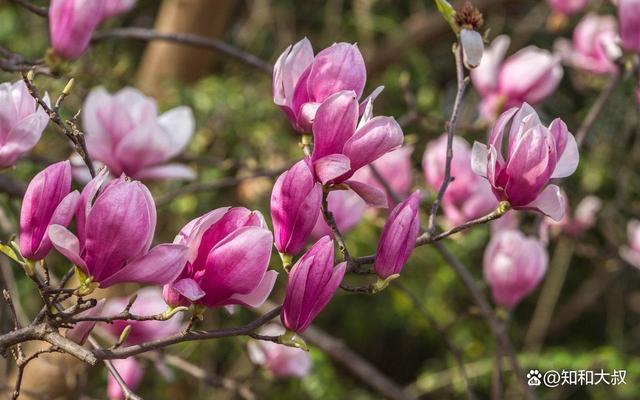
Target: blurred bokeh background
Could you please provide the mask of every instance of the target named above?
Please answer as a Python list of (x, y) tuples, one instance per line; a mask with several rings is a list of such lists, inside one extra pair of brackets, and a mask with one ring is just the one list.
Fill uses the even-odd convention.
[[(508, 318), (509, 331), (525, 370), (626, 369), (627, 385), (543, 388), (536, 391), (544, 399), (639, 399), (640, 274), (618, 257), (619, 247), (627, 242), (625, 227), (628, 219), (640, 216), (640, 148), (638, 114), (633, 79), (619, 85), (585, 141), (578, 171), (563, 183), (572, 206), (591, 193), (604, 201), (595, 226), (581, 236), (553, 235), (549, 244), (550, 268), (541, 289), (523, 301)], [(157, 241), (170, 241), (187, 221), (212, 209), (229, 205), (243, 205), (269, 214), (268, 201), (275, 175), (300, 157), (299, 138), (272, 101), (270, 75), (216, 52), (173, 44), (117, 39), (98, 42), (75, 64), (76, 88), (64, 104), (63, 115), (72, 117), (91, 88), (101, 85), (112, 91), (131, 84), (156, 97), (163, 110), (182, 104), (192, 107), (197, 120), (196, 134), (180, 160), (198, 171), (197, 183), (163, 182), (149, 184), (158, 206)], [(376, 114), (394, 116), (404, 123), (405, 141), (413, 146), (414, 186), (427, 192), (420, 163), (426, 144), (442, 134), (456, 91), (454, 60), (450, 49), (455, 37), (430, 0), (245, 0), (141, 0), (131, 12), (108, 23), (101, 30), (127, 26), (153, 27), (216, 37), (272, 63), (288, 45), (308, 36), (317, 51), (338, 41), (357, 42), (365, 58), (368, 71), (366, 94), (380, 84), (386, 88), (376, 102)], [(354, 351), (398, 385), (419, 398), (448, 399), (467, 398), (454, 353), (460, 353), (474, 389), (481, 398), (490, 398), (496, 343), (460, 279), (433, 249), (425, 245), (415, 251), (399, 283), (374, 296), (339, 292), (314, 325)], [(246, 384), (258, 399), (376, 399), (384, 397), (353, 372), (350, 362), (312, 344), (313, 370), (303, 379), (275, 379), (249, 361), (245, 337), (180, 344), (165, 350), (215, 375)], [(569, 37), (580, 16), (570, 18), (563, 27), (549, 29), (547, 1), (475, 0), (475, 4), (483, 11), (489, 39), (503, 32), (513, 37), (509, 53), (531, 44), (551, 50), (557, 37)], [(24, 390), (53, 386), (66, 398), (105, 398), (106, 370), (101, 366), (91, 369), (52, 356), (28, 367)], [(545, 122), (560, 115), (575, 133), (605, 81), (568, 68), (557, 92), (537, 109)], [(155, 371), (153, 359), (142, 358), (147, 372), (138, 393), (148, 399), (235, 399), (239, 394), (193, 377), (169, 366), (168, 377)], [(48, 46), (47, 21), (6, 0), (0, 2), (0, 44), (31, 59), (42, 57)], [(17, 190), (45, 165), (70, 156), (72, 150), (51, 124), (34, 151), (0, 178)], [(488, 225), (446, 241), (447, 246), (465, 262), (483, 290), (490, 295), (482, 278), (482, 255), (490, 234)], [(373, 253), (386, 214), (368, 212), (346, 239), (353, 255)], [(464, 100), (458, 133), (470, 142), (484, 138), (486, 130), (476, 124), (478, 94), (471, 88)], [(32, 316), (41, 305), (31, 285), (7, 259), (1, 259), (3, 274), (15, 275), (25, 314)], [(2, 241), (16, 232), (20, 200), (14, 193), (1, 193)], [(223, 310), (211, 310), (199, 327), (207, 328), (242, 325), (256, 316), (244, 308), (231, 317)], [(58, 94), (66, 82), (40, 77), (35, 80), (41, 89)], [(519, 398), (520, 393), (506, 362), (507, 398)], [(536, 235), (540, 218), (527, 214), (522, 227), (525, 232)], [(558, 298), (541, 295), (549, 281), (563, 284)], [(600, 13), (614, 13), (608, 1), (594, 1), (590, 8)], [(271, 297), (274, 302), (283, 299), (284, 281), (281, 276)], [(0, 321), (3, 333), (10, 329), (11, 320), (2, 306)], [(61, 257), (52, 254), (50, 263), (60, 274), (65, 270)], [(10, 377), (11, 359), (0, 361), (0, 375)], [(133, 293), (135, 286), (117, 287), (112, 295)], [(0, 81), (15, 81), (19, 75), (0, 71)], [(63, 367), (57, 375), (46, 371), (50, 363)], [(272, 268), (279, 269), (279, 258), (274, 254)]]

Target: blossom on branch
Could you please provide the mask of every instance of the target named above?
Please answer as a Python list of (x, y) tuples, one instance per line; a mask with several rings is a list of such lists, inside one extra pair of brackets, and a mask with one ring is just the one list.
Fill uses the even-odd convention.
[(103, 19), (105, 1), (87, 0), (52, 0), (49, 9), (49, 28), (51, 45), (56, 55), (69, 59), (76, 59), (83, 55), (89, 45), (93, 33)]
[(241, 207), (223, 207), (212, 211), (188, 223), (175, 238), (174, 243), (188, 247), (186, 263), (182, 263), (180, 275), (171, 283), (165, 285), (163, 295), (166, 302), (172, 307), (187, 306), (192, 303), (208, 307), (216, 307), (236, 305), (255, 307), (262, 305), (273, 289), (277, 276), (277, 271), (267, 270), (271, 255), (273, 236), (268, 229), (261, 213)]
[(564, 203), (559, 187), (549, 183), (550, 179), (567, 177), (576, 170), (579, 160), (577, 143), (564, 122), (558, 118), (551, 123), (548, 128), (543, 125), (534, 109), (526, 103), (520, 108), (512, 108), (501, 115), (492, 129), (488, 146), (475, 141), (472, 152), (472, 167), (474, 172), (488, 180), (498, 201), (507, 201), (513, 209), (536, 210), (556, 220), (560, 220), (564, 214)]
[(493, 121), (504, 109), (521, 106), (525, 102), (535, 104), (542, 102), (554, 92), (561, 80), (563, 73), (559, 57), (552, 54), (545, 50), (532, 46), (526, 47), (504, 60), (510, 41), (509, 37), (504, 34), (495, 38), (490, 47), (484, 51), (482, 61), (479, 66), (470, 72), (474, 86), (481, 94), (480, 114), (486, 121)]
[(82, 117), (85, 131), (87, 147), (92, 158), (105, 164), (115, 177), (123, 173), (136, 179), (144, 180), (163, 179), (195, 179), (195, 171), (182, 164), (166, 162), (181, 153), (189, 143), (194, 132), (195, 124), (191, 108), (184, 106), (174, 108), (160, 115), (155, 100), (145, 96), (137, 89), (130, 87), (123, 88), (114, 94), (109, 94), (102, 86), (93, 89), (85, 100)]
[(71, 192), (71, 167), (69, 161), (61, 161), (50, 166), (37, 174), (30, 183), (23, 199), (20, 215), (20, 251), (23, 257), (33, 260), (41, 260), (48, 254), (52, 247), (47, 231), (48, 227), (54, 224), (66, 226), (70, 223), (74, 216), (80, 195), (78, 191)]
[(322, 198), (322, 188), (315, 180), (313, 174), (305, 161), (301, 160), (277, 179), (273, 188), (270, 205), (275, 235), (275, 245), (279, 253), (294, 256), (303, 250), (319, 216)]
[[(0, 168), (7, 168), (13, 166), (17, 160), (36, 145), (49, 121), (47, 113), (35, 102), (23, 80), (12, 83), (7, 82), (0, 84)], [(44, 103), (49, 103), (48, 95), (44, 95)]]
[[(442, 200), (442, 207), (447, 220), (453, 227), (473, 219), (481, 217), (494, 210), (498, 205), (489, 183), (473, 172), (471, 164), (471, 150), (469, 144), (461, 137), (454, 135), (452, 145), (453, 157), (451, 163), (451, 175), (453, 179), (449, 184)], [(447, 134), (428, 143), (423, 157), (422, 164), (427, 184), (434, 192), (438, 192), (444, 180), (447, 151)]]
[(312, 156), (308, 160), (311, 164), (316, 177), (323, 185), (334, 185), (343, 183), (357, 193), (368, 203), (375, 207), (386, 207), (386, 197), (383, 191), (373, 186), (353, 180), (349, 180), (357, 170), (375, 161), (384, 155), (400, 147), (403, 141), (403, 133), (401, 128), (394, 118), (382, 116), (372, 117), (371, 101), (358, 123), (359, 107), (354, 91), (341, 91), (329, 97), (318, 109), (313, 129), (314, 145)]
[(333, 241), (329, 236), (325, 236), (316, 242), (309, 251), (304, 254), (294, 265), (291, 270), (281, 315), (283, 325), (291, 332), (300, 333), (304, 332), (318, 315), (326, 306), (334, 295), (342, 280), (346, 271), (346, 262), (342, 262), (334, 268), (334, 246)]
[(519, 230), (502, 230), (495, 234), (485, 250), (484, 259), (484, 276), (492, 291), (494, 301), (500, 305), (510, 309), (514, 308), (519, 302), (536, 288), (546, 273), (548, 262), (548, 253), (538, 239), (527, 237)]
[(150, 250), (156, 225), (156, 211), (154, 201), (149, 191), (142, 183), (121, 177), (110, 182), (102, 189), (107, 174), (104, 169), (90, 182), (86, 185), (81, 194), (76, 214), (77, 236), (61, 225), (52, 224), (47, 232), (55, 248), (76, 265), (87, 277), (92, 284), (99, 284), (103, 289), (118, 283), (131, 282), (154, 284), (162, 284), (172, 281), (180, 272), (184, 263), (187, 247), (181, 244), (160, 244)]
[[(336, 43), (320, 52), (314, 57), (312, 46), (308, 39), (304, 38), (293, 46), (289, 46), (280, 56), (275, 64), (273, 72), (273, 102), (281, 108), (289, 120), (293, 128), (302, 133), (310, 133), (318, 107), (330, 96), (341, 91), (347, 90), (354, 91), (357, 100), (361, 97), (366, 83), (366, 69), (363, 58), (356, 44)], [(383, 88), (379, 86), (369, 98), (373, 100)]]

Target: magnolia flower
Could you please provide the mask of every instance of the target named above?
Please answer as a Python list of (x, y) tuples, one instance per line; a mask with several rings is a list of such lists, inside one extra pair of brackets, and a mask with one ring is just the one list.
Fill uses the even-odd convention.
[[(442, 201), (442, 207), (448, 221), (451, 225), (456, 226), (473, 219), (481, 217), (494, 210), (498, 205), (489, 183), (473, 172), (471, 164), (471, 150), (469, 145), (462, 137), (454, 136), (452, 145), (453, 155), (451, 163), (451, 175), (454, 179), (449, 184)], [(444, 179), (447, 153), (447, 135), (445, 134), (436, 140), (429, 142), (424, 153), (422, 164), (427, 184), (434, 192), (438, 192)]]
[(270, 260), (273, 237), (268, 229), (261, 213), (241, 207), (231, 208), (219, 208), (189, 222), (176, 237), (173, 242), (188, 247), (187, 260), (180, 274), (172, 283), (165, 285), (163, 295), (166, 302), (173, 307), (189, 305), (191, 302), (208, 307), (230, 306), (237, 304), (258, 308), (265, 301), (273, 288), (278, 272), (267, 269)]
[(380, 116), (372, 118), (372, 108), (370, 100), (359, 124), (358, 122), (359, 108), (354, 91), (342, 91), (331, 96), (318, 108), (313, 128), (314, 146), (310, 162), (317, 178), (324, 185), (333, 185), (343, 183), (359, 194), (366, 201), (372, 206), (381, 207), (386, 207), (386, 198), (384, 192), (372, 186), (353, 180), (349, 180), (357, 170), (375, 161), (382, 156), (401, 146), (403, 139), (402, 130), (393, 117), (384, 117)]
[[(331, 191), (328, 195), (328, 208), (331, 212), (338, 228), (342, 234), (346, 233), (358, 225), (362, 218), (366, 207), (365, 203), (358, 195), (351, 191), (343, 190)], [(331, 229), (327, 224), (320, 209), (319, 209), (316, 223), (311, 233), (311, 238), (316, 240), (326, 235), (332, 235)]]
[(616, 19), (610, 16), (599, 16), (595, 14), (587, 14), (576, 27), (573, 34), (573, 43), (570, 44), (565, 41), (559, 41), (556, 46), (565, 60), (567, 64), (591, 73), (598, 74), (612, 74), (617, 73), (618, 68), (614, 61), (622, 55), (621, 51), (617, 44), (618, 38)]
[(400, 273), (413, 251), (420, 227), (419, 204), (420, 206), (420, 194), (417, 190), (411, 195), (405, 201), (397, 205), (390, 214), (383, 229), (379, 242), (374, 263), (374, 267), (377, 275), (383, 280)]
[[(310, 371), (312, 367), (312, 361), (308, 352), (301, 349), (287, 346), (268, 341), (260, 340), (250, 340), (247, 345), (248, 354), (250, 359), (254, 364), (262, 366), (277, 378), (294, 377), (301, 378), (307, 375)], [(273, 323), (262, 328), (259, 333), (262, 335), (273, 336), (279, 336), (285, 333), (285, 329), (281, 326)]]
[(325, 236), (316, 242), (309, 251), (304, 254), (293, 266), (289, 275), (289, 281), (281, 314), (282, 323), (289, 331), (300, 333), (305, 331), (320, 312), (324, 309), (335, 293), (341, 282), (346, 271), (346, 261), (334, 268), (334, 246), (333, 241), (329, 236)]
[[(36, 145), (49, 121), (48, 114), (38, 105), (30, 94), (24, 81), (20, 80), (14, 83), (0, 83), (0, 168), (12, 167), (21, 156), (30, 150)], [(45, 94), (44, 101), (48, 104), (50, 99)]]
[(87, 147), (92, 158), (105, 164), (115, 177), (123, 173), (136, 179), (192, 179), (196, 176), (193, 170), (183, 164), (167, 164), (166, 162), (182, 152), (188, 144), (194, 131), (194, 119), (190, 108), (184, 106), (175, 108), (159, 115), (155, 100), (145, 96), (135, 88), (127, 87), (112, 95), (100, 87), (92, 90), (85, 101), (83, 109), (83, 119)]
[(503, 230), (494, 235), (486, 249), (484, 256), (484, 276), (492, 291), (493, 297), (495, 302), (507, 308), (512, 309), (525, 297), (535, 289), (546, 273), (548, 262), (548, 257), (546, 249), (537, 239), (525, 237), (519, 230)]
[(622, 44), (625, 49), (631, 52), (640, 53), (640, 0), (618, 0), (618, 18), (620, 26), (620, 35), (622, 40)]
[[(357, 46), (346, 43), (336, 43), (320, 52), (314, 57), (312, 46), (308, 39), (304, 38), (293, 46), (289, 46), (280, 56), (276, 62), (273, 72), (273, 100), (284, 112), (294, 129), (300, 132), (310, 132), (315, 119), (316, 112), (321, 103), (335, 93), (346, 90), (355, 92), (356, 99), (361, 98), (366, 81), (366, 70), (362, 56)], [(369, 98), (373, 100), (383, 88), (379, 86)]]
[(568, 16), (578, 13), (588, 5), (589, 0), (548, 0), (549, 4), (551, 8), (555, 13)]
[(187, 250), (186, 246), (179, 244), (160, 244), (150, 250), (156, 224), (156, 211), (154, 201), (148, 189), (138, 181), (129, 181), (124, 178), (113, 180), (100, 191), (107, 174), (103, 169), (82, 191), (76, 212), (77, 236), (62, 226), (54, 224), (48, 228), (48, 235), (55, 248), (84, 272), (91, 281), (104, 288), (123, 282), (132, 282), (154, 284), (162, 284), (172, 281), (181, 271)]
[(534, 104), (542, 102), (555, 91), (563, 75), (560, 58), (534, 46), (527, 47), (519, 51), (505, 60), (504, 58), (511, 39), (503, 35), (497, 37), (485, 51), (480, 65), (471, 72), (472, 81), (476, 89), (480, 92), (482, 99), (480, 106), (480, 112), (483, 118), (492, 122), (504, 109), (520, 105), (525, 102)]
[(94, 31), (103, 19), (105, 1), (87, 0), (52, 0), (49, 9), (49, 28), (51, 45), (56, 54), (67, 59), (78, 59), (87, 49)]
[(29, 184), (23, 199), (20, 215), (20, 251), (23, 257), (33, 260), (41, 260), (48, 254), (52, 247), (47, 231), (48, 227), (54, 224), (66, 226), (70, 223), (75, 213), (80, 195), (78, 191), (71, 192), (71, 169), (69, 161), (63, 161), (52, 165), (37, 174)]
[[(488, 180), (498, 201), (507, 201), (513, 209), (537, 210), (558, 221), (564, 215), (564, 204), (559, 187), (555, 185), (548, 185), (550, 179), (569, 176), (576, 170), (579, 160), (578, 148), (575, 139), (561, 119), (555, 119), (548, 128), (543, 125), (534, 109), (526, 103), (520, 108), (512, 108), (502, 114), (492, 129), (488, 146), (475, 141), (472, 153), (472, 167), (475, 172)], [(507, 146), (503, 152), (503, 140)]]
[[(413, 171), (411, 157), (414, 148), (408, 146), (404, 146), (382, 156), (372, 163), (376, 170), (389, 185), (394, 192), (403, 197), (408, 194), (413, 182)], [(390, 194), (386, 190), (384, 186), (374, 175), (369, 166), (365, 166), (357, 171), (354, 175), (353, 179), (367, 184), (376, 187), (387, 194), (387, 200), (389, 205), (395, 205), (395, 202)]]
[(273, 188), (271, 199), (271, 212), (275, 235), (275, 246), (281, 254), (296, 255), (304, 248), (318, 218), (322, 199), (322, 188), (315, 180), (313, 174), (304, 160), (295, 164), (292, 168), (280, 175)]

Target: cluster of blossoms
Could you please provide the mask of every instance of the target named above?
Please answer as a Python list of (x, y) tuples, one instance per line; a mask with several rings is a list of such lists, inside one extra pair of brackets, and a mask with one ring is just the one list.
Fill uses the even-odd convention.
[[(163, 286), (142, 288), (130, 311), (147, 315), (160, 314), (169, 308), (191, 307), (196, 314), (207, 308), (260, 307), (275, 287), (279, 272), (269, 269), (274, 244), (281, 257), (288, 280), (280, 318), (282, 325), (267, 326), (262, 333), (280, 336), (281, 343), (302, 346), (299, 338), (331, 300), (351, 266), (346, 255), (337, 263), (334, 246), (342, 234), (356, 226), (367, 210), (389, 208), (373, 262), (378, 281), (371, 286), (379, 291), (399, 276), (413, 251), (420, 231), (421, 191), (412, 191), (412, 147), (403, 146), (403, 130), (393, 117), (373, 115), (373, 105), (382, 88), (363, 99), (367, 73), (363, 58), (356, 44), (336, 43), (315, 55), (306, 38), (283, 51), (273, 70), (273, 102), (281, 108), (293, 129), (303, 134), (306, 155), (278, 177), (271, 192), (270, 206), (273, 234), (261, 212), (241, 207), (219, 207), (185, 224), (172, 243), (153, 244), (157, 216), (155, 202), (143, 181), (162, 178), (193, 179), (196, 173), (187, 166), (168, 162), (186, 148), (196, 128), (190, 108), (178, 107), (161, 114), (154, 100), (129, 87), (112, 95), (100, 87), (92, 90), (85, 102), (82, 115), (89, 155), (105, 167), (90, 180), (84, 167), (76, 167), (77, 179), (85, 184), (81, 191), (72, 191), (72, 166), (68, 160), (53, 164), (36, 175), (27, 188), (20, 213), (20, 255), (33, 265), (47, 256), (53, 246), (78, 268), (82, 294), (123, 282)], [(441, 201), (447, 222), (454, 227), (494, 212), (504, 213), (507, 209), (536, 211), (546, 216), (542, 226), (578, 236), (594, 224), (600, 204), (596, 197), (585, 198), (571, 217), (566, 196), (552, 180), (571, 176), (579, 165), (578, 143), (559, 117), (546, 126), (531, 105), (542, 102), (554, 92), (563, 76), (562, 61), (593, 74), (618, 74), (619, 43), (628, 52), (640, 52), (640, 1), (619, 0), (619, 25), (612, 17), (589, 14), (576, 27), (572, 44), (564, 46), (562, 55), (530, 46), (505, 59), (510, 39), (500, 35), (484, 53), (471, 45), (463, 51), (474, 84), (481, 96), (480, 115), (492, 126), (486, 143), (470, 143), (459, 135), (452, 138), (451, 182)], [(495, 228), (484, 257), (484, 273), (496, 303), (511, 309), (536, 288), (547, 270), (546, 239), (524, 236), (516, 221)], [(24, 82), (0, 84), (0, 167), (10, 167), (37, 143), (49, 120), (46, 112), (35, 103)], [(135, 1), (92, 2), (53, 0), (50, 9), (51, 42), (56, 55), (72, 59), (84, 54), (97, 24), (132, 7)], [(303, 376), (312, 366), (307, 353), (273, 343), (251, 342), (248, 347), (252, 361), (269, 369), (274, 376)], [(125, 345), (134, 345), (169, 335), (184, 329), (180, 316), (167, 321), (119, 321), (104, 326), (117, 338), (131, 324)], [(446, 178), (448, 136), (429, 142), (421, 160), (427, 187), (437, 193)], [(142, 379), (142, 366), (132, 357), (115, 363), (129, 387), (135, 387)], [(630, 248), (623, 250), (624, 257), (640, 267), (640, 223), (629, 223)], [(90, 310), (92, 314), (111, 315), (127, 306), (127, 299), (109, 299)], [(578, 12), (587, 2), (550, 2), (556, 11), (567, 16)], [(67, 336), (82, 343), (94, 324), (78, 324)], [(109, 397), (123, 397), (117, 383), (109, 380)], [(462, 38), (481, 24), (460, 23)], [(403, 201), (389, 193), (378, 174)], [(68, 228), (75, 218), (75, 232)]]

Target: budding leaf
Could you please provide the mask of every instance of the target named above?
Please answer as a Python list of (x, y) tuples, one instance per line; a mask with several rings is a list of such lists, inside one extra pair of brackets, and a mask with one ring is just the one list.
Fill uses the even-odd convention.
[(454, 20), (455, 16), (455, 10), (449, 2), (445, 0), (435, 0), (436, 5), (438, 10), (441, 14), (445, 20), (451, 27), (454, 32), (458, 30)]
[(0, 243), (0, 251), (8, 257), (17, 262), (20, 264), (23, 264), (23, 261), (20, 260), (16, 253), (11, 247), (6, 245), (2, 243)]

